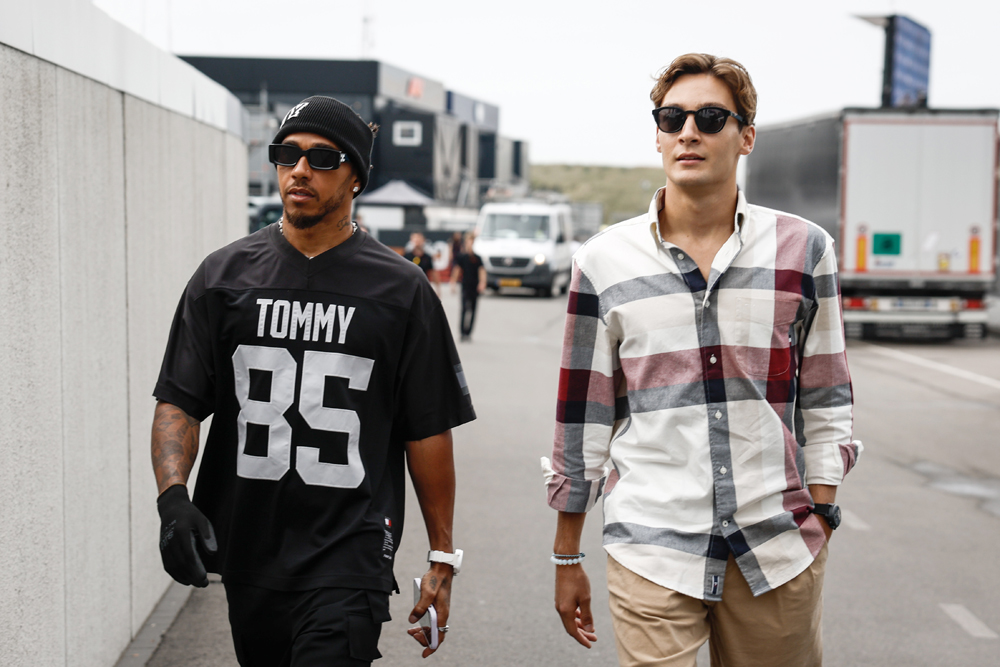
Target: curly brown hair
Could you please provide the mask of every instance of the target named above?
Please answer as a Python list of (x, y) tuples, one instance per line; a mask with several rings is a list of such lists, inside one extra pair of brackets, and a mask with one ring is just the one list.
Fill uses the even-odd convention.
[(737, 61), (708, 54), (690, 53), (676, 58), (657, 75), (657, 80), (650, 94), (654, 106), (658, 106), (670, 88), (681, 76), (689, 74), (708, 74), (719, 79), (728, 86), (736, 104), (736, 112), (744, 118), (746, 125), (754, 125), (757, 105), (757, 94), (751, 78), (745, 67)]

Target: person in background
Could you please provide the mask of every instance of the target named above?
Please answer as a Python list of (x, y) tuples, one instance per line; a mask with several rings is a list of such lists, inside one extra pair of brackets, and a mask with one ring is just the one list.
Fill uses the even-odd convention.
[(473, 248), (475, 237), (471, 232), (465, 235), (464, 250), (455, 257), (451, 277), (452, 293), (455, 293), (456, 282), (461, 278), (462, 284), (460, 329), (461, 333), (461, 341), (470, 341), (475, 318), (478, 298), (485, 290), (487, 274), (480, 257), (474, 253)]
[(661, 73), (651, 93), (656, 149), (660, 152), (666, 181), (653, 197), (646, 214), (612, 226), (591, 239), (575, 254), (563, 349), (552, 460), (543, 459), (550, 506), (559, 511), (554, 548), (556, 607), (566, 632), (585, 647), (596, 639), (580, 542), (586, 514), (602, 495), (609, 600), (620, 665), (695, 667), (699, 648), (708, 640), (713, 667), (819, 667), (822, 663), (822, 592), (829, 542), (841, 519), (835, 493), (863, 449), (852, 433), (853, 396), (847, 361), (834, 240), (821, 227), (798, 216), (749, 204), (735, 179), (739, 158), (754, 150), (757, 95), (747, 70), (736, 61), (704, 54), (680, 55)]
[(449, 262), (448, 275), (451, 276), (455, 266), (455, 262), (457, 258), (464, 250), (463, 233), (455, 231), (450, 240), (450, 257)]
[(440, 282), (438, 274), (433, 267), (433, 255), (427, 251), (426, 244), (426, 240), (423, 234), (419, 232), (412, 232), (410, 239), (410, 243), (411, 249), (404, 254), (404, 258), (418, 266), (424, 273), (427, 278), (432, 284), (437, 295), (441, 297)]

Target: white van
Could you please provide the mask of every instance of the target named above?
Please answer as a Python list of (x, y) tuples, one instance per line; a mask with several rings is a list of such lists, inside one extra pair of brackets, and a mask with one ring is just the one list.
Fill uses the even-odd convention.
[(551, 296), (556, 289), (563, 294), (568, 290), (571, 274), (572, 251), (571, 247), (572, 235), (571, 208), (566, 204), (549, 204), (541, 202), (506, 202), (485, 204), (482, 208), (477, 222), (477, 237), (473, 250), (482, 258), (487, 274), (487, 286), (495, 291), (505, 287), (533, 288), (540, 296)]

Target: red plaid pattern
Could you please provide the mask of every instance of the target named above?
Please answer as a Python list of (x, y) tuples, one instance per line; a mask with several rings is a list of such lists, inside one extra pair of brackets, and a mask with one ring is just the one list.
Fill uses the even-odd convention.
[(863, 448), (852, 436), (852, 392), (847, 364), (833, 239), (819, 227), (800, 218), (747, 204), (740, 192), (733, 234), (715, 257), (708, 281), (682, 249), (661, 240), (656, 222), (662, 191), (656, 194), (646, 215), (616, 225), (587, 242), (576, 255), (568, 304), (553, 453), (547, 472), (549, 504), (558, 511), (587, 512), (604, 494), (605, 547), (619, 563), (656, 583), (694, 597), (720, 600), (726, 559), (732, 551), (755, 595), (777, 587), (806, 569), (826, 540), (818, 519), (810, 513), (809, 484), (839, 485)]

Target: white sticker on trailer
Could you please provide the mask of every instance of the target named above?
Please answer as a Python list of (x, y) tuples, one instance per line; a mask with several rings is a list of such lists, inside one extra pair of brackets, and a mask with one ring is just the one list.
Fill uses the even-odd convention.
[(955, 298), (942, 298), (902, 297), (880, 297), (873, 300), (871, 310), (882, 311), (925, 311), (957, 312), (961, 305), (959, 300)]
[[(847, 274), (864, 272), (978, 275), (986, 278), (993, 275), (996, 127), (996, 119), (984, 116), (889, 116), (881, 115), (847, 115), (844, 128), (844, 180), (843, 184), (842, 269)], [(888, 254), (877, 254), (879, 241), (888, 246)], [(898, 247), (892, 247), (889, 238), (898, 235)]]

